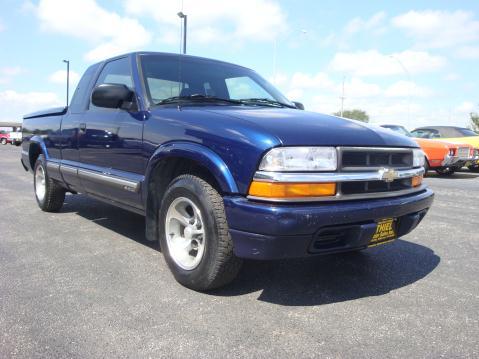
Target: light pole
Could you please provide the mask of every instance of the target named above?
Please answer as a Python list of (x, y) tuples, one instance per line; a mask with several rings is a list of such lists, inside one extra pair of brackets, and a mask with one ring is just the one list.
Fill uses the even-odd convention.
[(186, 54), (186, 48), (187, 30), (187, 15), (180, 11), (180, 12), (177, 13), (178, 17), (180, 17), (183, 21), (183, 42), (182, 53), (185, 54)]
[(389, 55), (389, 57), (397, 61), (397, 62), (406, 74), (408, 78), (409, 82), (408, 87), (407, 85), (408, 91), (408, 102), (407, 119), (409, 123), (410, 117), (411, 95), (411, 90), (412, 80), (410, 72), (408, 70), (400, 59), (393, 55)]
[(64, 64), (65, 62), (67, 66), (67, 75), (66, 92), (66, 105), (68, 108), (69, 102), (69, 69), (70, 61), (68, 60), (63, 60)]

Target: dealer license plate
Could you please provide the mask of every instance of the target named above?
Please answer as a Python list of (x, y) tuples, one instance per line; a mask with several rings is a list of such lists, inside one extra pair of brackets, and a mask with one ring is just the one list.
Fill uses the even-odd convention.
[(382, 219), (377, 222), (377, 226), (376, 231), (373, 236), (369, 243), (369, 246), (374, 246), (386, 243), (391, 241), (396, 238), (396, 219), (392, 218), (385, 218), (387, 219)]

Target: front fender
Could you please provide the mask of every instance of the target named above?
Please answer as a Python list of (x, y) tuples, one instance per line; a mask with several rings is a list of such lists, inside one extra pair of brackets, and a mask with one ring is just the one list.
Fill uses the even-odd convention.
[[(145, 183), (149, 183), (150, 174), (159, 162), (169, 157), (183, 158), (195, 161), (203, 166), (210, 171), (215, 178), (224, 193), (238, 193), (239, 191), (236, 183), (229, 169), (221, 157), (216, 153), (207, 147), (203, 145), (191, 142), (183, 142), (171, 142), (164, 144), (157, 148), (149, 161), (145, 178)], [(144, 191), (147, 190), (147, 186), (144, 186)], [(148, 193), (143, 193), (145, 199), (147, 194)]]

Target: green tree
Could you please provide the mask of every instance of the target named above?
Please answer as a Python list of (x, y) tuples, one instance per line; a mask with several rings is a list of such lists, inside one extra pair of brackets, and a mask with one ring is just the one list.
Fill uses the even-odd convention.
[[(369, 122), (369, 116), (365, 111), (358, 109), (354, 109), (352, 110), (347, 110), (343, 111), (343, 115), (342, 117), (351, 119), (364, 122)], [(339, 111), (332, 114), (336, 116), (341, 116), (341, 112)]]
[(479, 133), (479, 114), (474, 112), (472, 112), (470, 113), (471, 125), (471, 129), (474, 131)]

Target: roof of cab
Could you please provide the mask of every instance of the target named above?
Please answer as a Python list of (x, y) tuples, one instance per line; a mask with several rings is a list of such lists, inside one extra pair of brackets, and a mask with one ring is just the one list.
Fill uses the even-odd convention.
[(246, 67), (224, 61), (203, 57), (184, 54), (172, 53), (163, 52), (141, 51), (126, 53), (109, 58), (108, 58), (97, 63), (98, 64), (111, 61), (117, 59), (125, 57), (134, 57), (144, 55), (155, 55), (168, 56), (182, 58), (195, 59), (207, 62), (212, 62), (230, 65), (246, 68)]
[(416, 130), (425, 129), (441, 129), (450, 128), (459, 129), (463, 129), (466, 127), (454, 126), (450, 126), (443, 125), (439, 126), (424, 126), (416, 128)]

